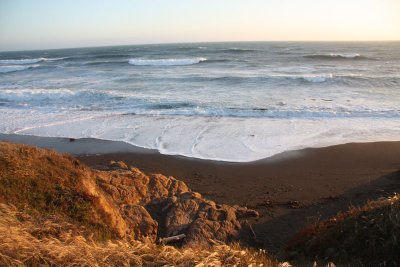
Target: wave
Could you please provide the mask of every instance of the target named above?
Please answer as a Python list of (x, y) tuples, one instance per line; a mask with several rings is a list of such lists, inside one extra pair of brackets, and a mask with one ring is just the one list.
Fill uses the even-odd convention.
[(332, 74), (324, 74), (320, 75), (301, 75), (295, 76), (297, 75), (289, 76), (288, 76), (289, 78), (296, 79), (301, 79), (308, 82), (315, 83), (321, 83), (325, 82), (334, 78), (334, 75)]
[(12, 65), (10, 66), (0, 66), (0, 73), (7, 73), (19, 71), (35, 68), (40, 66), (38, 65), (21, 66), (19, 65)]
[[(31, 106), (37, 106), (42, 107), (55, 105), (58, 109), (60, 105), (69, 106), (73, 108), (86, 107), (98, 105), (102, 107), (108, 104), (112, 105), (115, 101), (123, 99), (124, 96), (119, 95), (114, 92), (94, 90), (73, 90), (61, 88), (59, 89), (40, 89), (37, 88), (33, 89), (12, 89), (0, 90), (0, 100), (7, 103), (7, 105), (12, 106), (18, 105), (22, 102), (27, 103)], [(131, 101), (136, 101), (133, 97)]]
[[(142, 106), (122, 115), (136, 115), (169, 116), (219, 117), (256, 118), (286, 119), (291, 118), (300, 118), (304, 119), (321, 118), (393, 118), (400, 119), (399, 114), (397, 110), (376, 110), (372, 112), (369, 110), (354, 110), (342, 108), (341, 109), (335, 108), (330, 109), (326, 108), (313, 109), (309, 107), (304, 107), (304, 109), (281, 109), (282, 104), (280, 103), (263, 107), (216, 107), (200, 105), (197, 105), (193, 103), (178, 103), (174, 104), (166, 104), (165, 108), (155, 108), (156, 106), (151, 104)], [(321, 101), (330, 102), (335, 101), (330, 99), (321, 99)], [(163, 107), (161, 103), (159, 107)]]
[(237, 48), (233, 47), (233, 48), (224, 49), (217, 52), (221, 52), (236, 53), (241, 53), (254, 52), (257, 50), (242, 48)]
[(38, 63), (44, 61), (53, 61), (62, 60), (66, 58), (67, 57), (61, 57), (59, 58), (43, 58), (25, 59), (6, 59), (0, 60), (0, 64), (3, 65), (20, 65), (33, 64)]
[(123, 64), (127, 62), (127, 60), (106, 60), (104, 61), (90, 61), (83, 64), (86, 65), (95, 65), (112, 64)]
[[(79, 111), (108, 110), (124, 115), (144, 115), (189, 116), (212, 117), (232, 117), (255, 118), (361, 118), (365, 117), (374, 118), (395, 118), (400, 119), (399, 110), (391, 109), (374, 109), (372, 112), (369, 108), (356, 109), (343, 107), (337, 103), (332, 108), (324, 106), (317, 106), (313, 105), (309, 106), (291, 108), (287, 108), (285, 104), (281, 102), (271, 103), (258, 106), (238, 106), (210, 105), (194, 101), (173, 101), (151, 100), (133, 95), (127, 95), (123, 92), (115, 91), (106, 91), (86, 90), (76, 91), (68, 89), (9, 89), (5, 90), (0, 90), (0, 105), (14, 107), (23, 103), (30, 106), (49, 107), (55, 108), (59, 111), (60, 103), (64, 105), (71, 103), (71, 108)], [(335, 101), (337, 100), (327, 98), (320, 101)]]
[(15, 65), (19, 65), (32, 64), (40, 62), (45, 60), (45, 58), (38, 58), (34, 59), (10, 59), (0, 60), (0, 64)]
[(329, 74), (304, 74), (292, 75), (282, 74), (272, 75), (264, 77), (266, 79), (277, 79), (294, 80), (298, 80), (304, 82), (317, 83), (321, 83), (326, 82), (335, 78), (337, 77), (332, 74), (328, 73)]
[(8, 89), (6, 90), (0, 90), (0, 99), (10, 101), (29, 101), (50, 100), (64, 98), (68, 96), (73, 96), (77, 93), (68, 89), (16, 89), (14, 90)]
[(276, 74), (278, 75), (259, 76), (249, 77), (231, 76), (227, 76), (207, 78), (212, 81), (223, 82), (238, 83), (255, 82), (284, 81), (299, 80), (297, 81), (316, 83), (321, 83), (326, 82), (335, 78), (334, 74), (312, 74), (296, 75)]
[(370, 59), (357, 53), (351, 53), (341, 54), (335, 53), (331, 53), (329, 54), (320, 54), (306, 55), (303, 57), (307, 58), (325, 60), (329, 60), (348, 59), (346, 60), (352, 59), (356, 59), (360, 60), (365, 59)]
[(198, 49), (206, 50), (208, 50), (203, 52), (206, 52), (208, 54), (242, 54), (254, 52), (258, 51), (258, 50), (242, 48), (222, 48), (216, 49), (205, 47), (198, 47)]
[(202, 61), (202, 63), (220, 63), (227, 62), (231, 62), (231, 60), (227, 59), (209, 59), (211, 60)]
[(184, 59), (180, 60), (176, 59), (154, 60), (128, 60), (109, 60), (99, 61), (101, 60), (93, 61), (89, 61), (83, 64), (86, 65), (93, 65), (114, 64), (122, 64), (127, 62), (132, 65), (141, 66), (169, 66), (190, 65), (200, 63), (208, 63), (206, 64), (219, 63), (229, 62), (232, 60), (224, 59), (219, 59), (209, 60), (205, 58), (199, 58), (195, 59)]
[[(279, 69), (275, 72), (250, 76), (244, 75), (217, 75), (191, 75), (167, 77), (162, 78), (166, 84), (171, 83), (194, 84), (207, 84), (211, 86), (236, 86), (240, 84), (247, 85), (263, 85), (267, 86), (271, 85), (284, 86), (301, 86), (307, 84), (323, 84), (339, 86), (362, 87), (379, 87), (386, 88), (400, 85), (400, 77), (391, 75), (380, 76), (374, 75), (369, 75), (353, 73), (333, 73), (326, 72), (322, 73), (318, 73), (311, 68), (300, 69), (296, 68), (290, 73), (291, 68), (285, 69), (286, 68)], [(98, 62), (89, 62), (84, 64), (96, 66), (104, 64), (104, 66), (110, 65), (125, 66), (127, 61), (100, 61)], [(123, 83), (137, 82), (141, 80), (141, 76), (115, 77), (114, 82)], [(214, 62), (226, 62), (220, 61), (206, 60), (203, 64), (214, 64)]]
[(276, 73), (292, 74), (297, 73), (303, 74), (304, 73), (312, 73), (317, 71), (317, 68), (310, 66), (286, 66), (284, 67), (280, 67), (274, 68), (273, 72)]
[(131, 54), (98, 54), (100, 55), (95, 55), (91, 57), (94, 58), (101, 59), (108, 58), (128, 58), (132, 56)]
[(246, 84), (247, 83), (278, 83), (282, 85), (297, 83), (330, 83), (339, 85), (354, 86), (367, 86), (372, 87), (376, 86), (387, 87), (400, 85), (400, 77), (390, 76), (370, 76), (350, 74), (342, 74), (344, 75), (328, 73), (316, 74), (311, 73), (297, 74), (289, 74), (283, 73), (281, 74), (274, 74), (262, 76), (231, 76), (209, 77), (204, 76), (200, 77), (190, 78), (191, 81), (202, 82), (212, 82), (237, 84), (240, 83)]
[(194, 58), (168, 59), (138, 59), (134, 58), (136, 59), (131, 59), (129, 60), (129, 64), (137, 66), (177, 66), (190, 65), (197, 64), (208, 60), (205, 58)]
[(175, 109), (190, 108), (194, 108), (198, 106), (193, 103), (186, 102), (168, 103), (169, 102), (165, 103), (151, 104), (147, 106), (148, 109), (152, 109), (169, 110)]
[(55, 61), (67, 59), (70, 57), (60, 57), (58, 58), (43, 58), (44, 60), (42, 61)]

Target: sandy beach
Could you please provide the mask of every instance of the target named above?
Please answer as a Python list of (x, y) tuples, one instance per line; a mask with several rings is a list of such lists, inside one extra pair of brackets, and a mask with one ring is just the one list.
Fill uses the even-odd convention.
[(293, 235), (306, 225), (332, 216), (338, 212), (347, 210), (349, 206), (363, 204), (370, 200), (385, 196), (389, 196), (400, 189), (400, 142), (353, 143), (322, 148), (312, 148), (283, 153), (267, 159), (245, 163), (235, 163), (201, 160), (177, 156), (163, 155), (155, 151), (137, 147), (125, 143), (92, 139), (51, 138), (0, 134), (0, 140), (29, 144), (54, 149), (60, 152), (73, 154), (89, 166), (100, 169), (111, 161), (123, 161), (148, 173), (159, 173), (172, 176), (187, 183), (192, 190), (199, 192), (204, 196), (217, 202), (233, 205), (243, 205), (258, 210), (262, 216), (255, 222), (256, 245), (266, 248), (270, 251), (277, 251), (288, 242)]

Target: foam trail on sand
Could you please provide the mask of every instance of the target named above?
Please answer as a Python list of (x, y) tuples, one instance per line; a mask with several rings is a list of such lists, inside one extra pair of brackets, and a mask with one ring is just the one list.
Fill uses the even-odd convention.
[[(271, 119), (267, 120), (254, 118), (247, 119), (223, 117), (216, 119), (205, 117), (193, 117), (159, 116), (155, 118), (151, 116), (133, 115), (129, 116), (116, 113), (93, 112), (85, 115), (78, 112), (68, 112), (56, 115), (49, 115), (44, 112), (38, 112), (28, 113), (15, 110), (6, 112), (3, 116), (7, 119), (0, 122), (0, 133), (13, 133), (53, 137), (68, 137), (77, 138), (90, 137), (109, 140), (124, 141), (134, 145), (146, 148), (157, 149), (163, 154), (178, 155), (206, 159), (240, 162), (252, 161), (272, 156), (285, 151), (294, 150), (309, 147), (318, 147), (351, 142), (365, 142), (383, 139), (389, 141), (398, 140), (398, 134), (400, 130), (400, 119), (323, 119)], [(11, 118), (21, 118), (16, 121)]]

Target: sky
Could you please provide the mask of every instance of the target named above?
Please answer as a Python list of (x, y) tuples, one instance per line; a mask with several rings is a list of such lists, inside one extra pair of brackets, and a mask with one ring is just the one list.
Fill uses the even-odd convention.
[(400, 40), (400, 0), (78, 0), (0, 0), (0, 50), (5, 51), (94, 46), (138, 44), (161, 43), (238, 41), (364, 41)]

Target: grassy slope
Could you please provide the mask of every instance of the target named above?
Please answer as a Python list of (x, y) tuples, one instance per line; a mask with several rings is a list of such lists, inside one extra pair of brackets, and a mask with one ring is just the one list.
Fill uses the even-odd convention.
[[(173, 265), (190, 266), (231, 265), (246, 266), (252, 263), (267, 266), (277, 266), (276, 262), (267, 256), (265, 252), (245, 249), (235, 245), (218, 244), (211, 248), (176, 248), (169, 246), (163, 246), (148, 242), (128, 241), (113, 235), (108, 223), (97, 214), (92, 199), (81, 192), (82, 181), (94, 175), (94, 171), (67, 155), (61, 155), (52, 151), (20, 145), (16, 145), (0, 142), (0, 265), (11, 266), (26, 265), (30, 266), (49, 265), (66, 266), (73, 265), (104, 266), (132, 266), (145, 265), (152, 266)], [(327, 262), (331, 261), (353, 266), (398, 266), (400, 262), (400, 196), (393, 197), (372, 202), (361, 208), (351, 208), (348, 212), (339, 214), (333, 218), (308, 227), (299, 233), (287, 247), (287, 253), (291, 259), (296, 260)]]
[(194, 247), (177, 248), (155, 244), (150, 242), (129, 241), (114, 234), (107, 221), (103, 219), (96, 208), (96, 203), (88, 194), (82, 191), (83, 184), (92, 181), (96, 172), (81, 164), (75, 159), (67, 155), (61, 155), (52, 151), (21, 145), (17, 145), (0, 142), (0, 266), (120, 266), (161, 266), (166, 265), (193, 266), (210, 266), (231, 265), (246, 266), (251, 263), (266, 266), (277, 266), (276, 262), (267, 257), (266, 252), (244, 249), (237, 245), (217, 244), (211, 248), (207, 247)]
[(304, 229), (296, 236), (293, 239), (287, 248), (288, 254), (295, 258), (324, 261), (329, 260), (338, 263), (346, 264), (350, 263), (353, 266), (400, 266), (400, 196), (396, 195), (390, 198), (383, 198), (377, 201), (373, 201), (360, 208), (354, 207), (347, 212), (339, 214), (329, 220), (312, 225)]
[(62, 155), (53, 151), (22, 145), (14, 145), (2, 142), (0, 145), (0, 202), (11, 203), (21, 210), (29, 214), (44, 218), (51, 216), (57, 216), (80, 227), (85, 227), (89, 232), (94, 234), (98, 239), (106, 239), (112, 237), (113, 233), (102, 218), (96, 214), (94, 199), (82, 191), (84, 179), (88, 180), (93, 174), (89, 168), (81, 164), (75, 159), (68, 155)]

